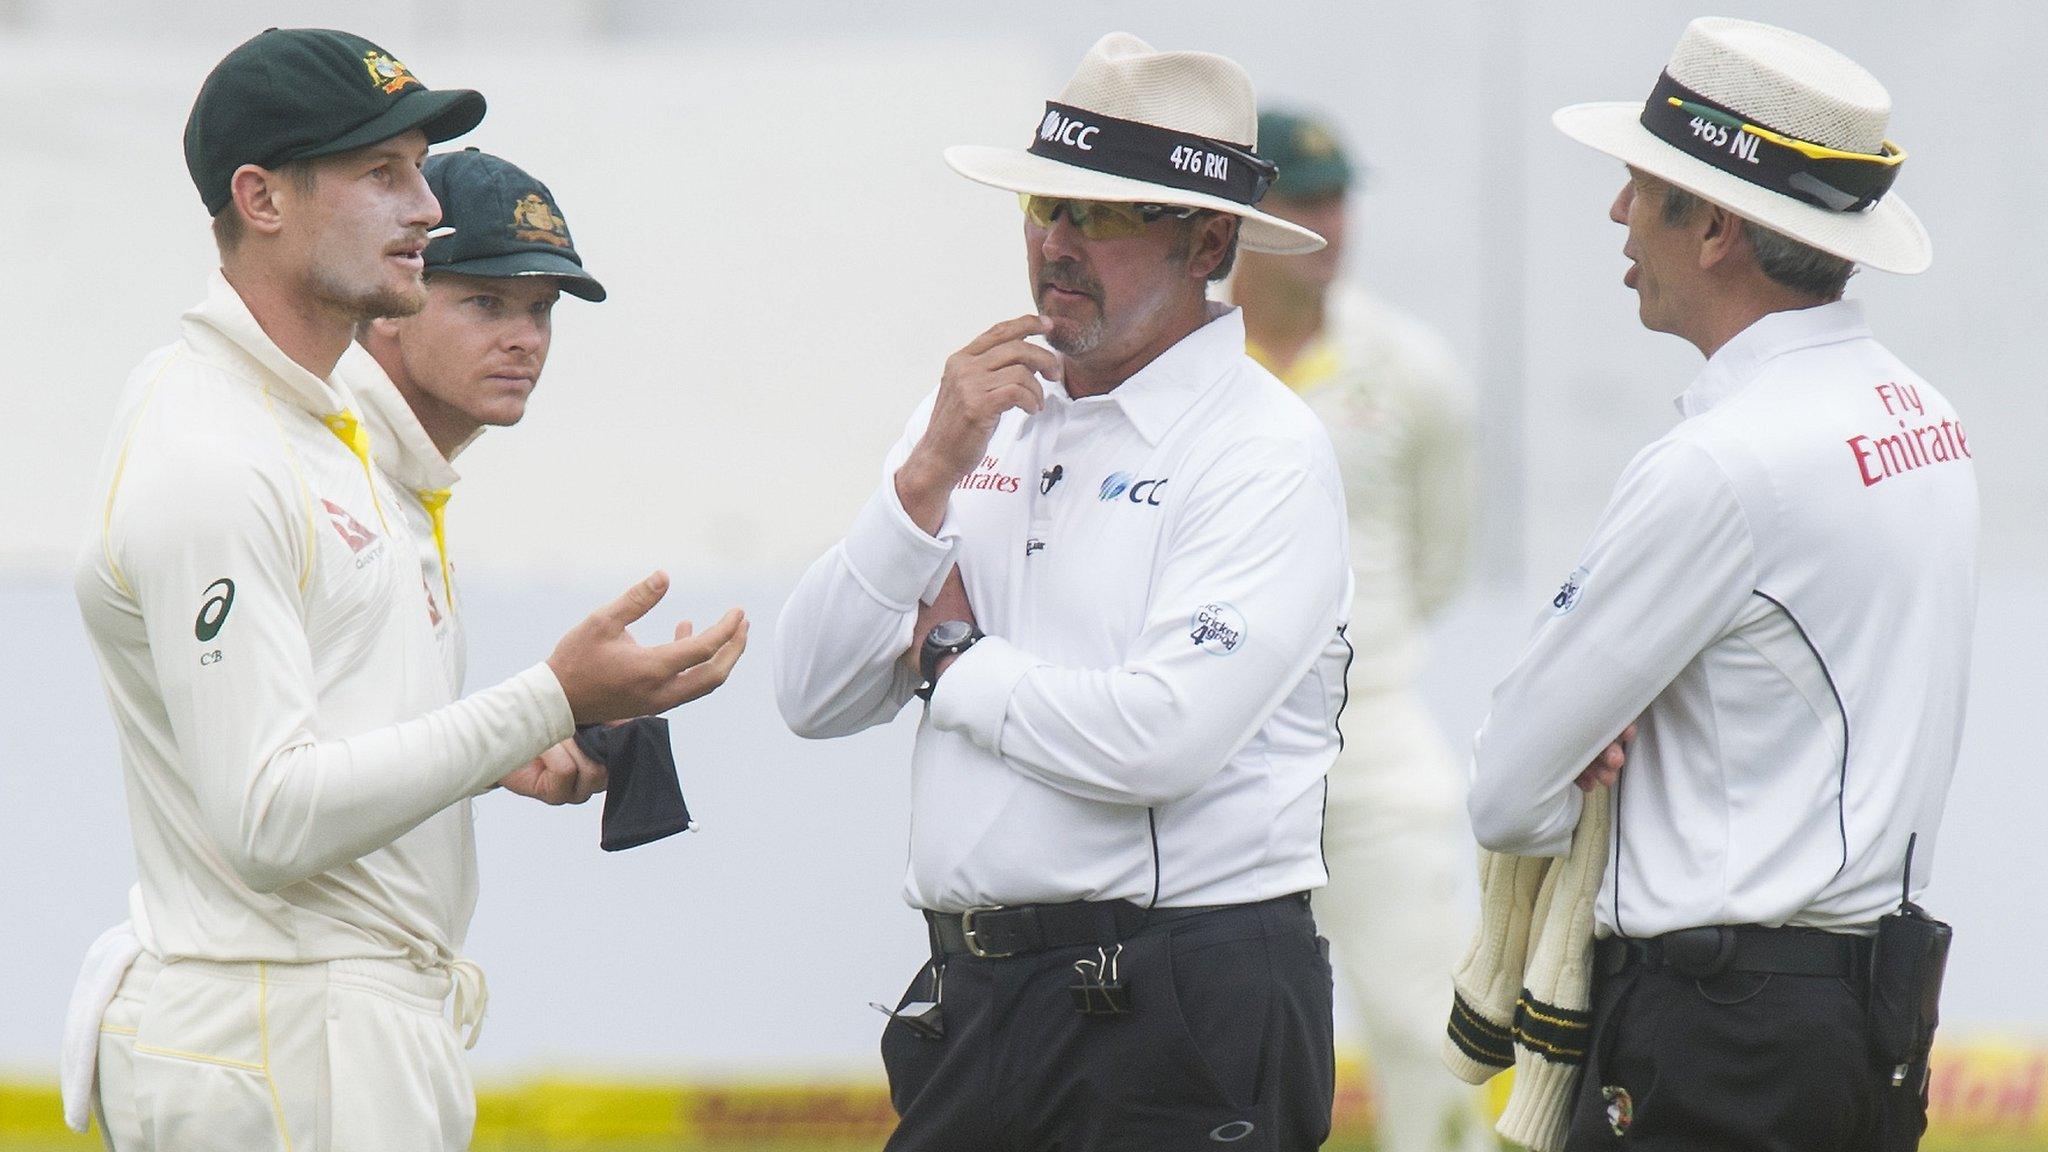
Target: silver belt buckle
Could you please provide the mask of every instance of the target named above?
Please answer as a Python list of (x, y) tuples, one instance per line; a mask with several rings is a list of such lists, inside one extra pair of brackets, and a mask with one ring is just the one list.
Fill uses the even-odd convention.
[(973, 906), (963, 912), (960, 918), (963, 936), (969, 953), (975, 957), (987, 959), (1006, 958), (1015, 954), (1009, 951), (992, 951), (983, 948), (977, 940), (977, 932), (974, 926), (976, 914), (1003, 910), (1005, 906), (1001, 905)]

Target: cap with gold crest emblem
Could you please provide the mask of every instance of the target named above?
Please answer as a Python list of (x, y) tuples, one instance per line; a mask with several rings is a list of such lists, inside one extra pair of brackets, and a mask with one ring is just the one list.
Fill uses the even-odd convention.
[(431, 239), (424, 256), (427, 273), (449, 272), (482, 277), (550, 276), (557, 278), (563, 291), (594, 302), (605, 300), (606, 290), (583, 267), (562, 213), (547, 187), (523, 170), (500, 157), (471, 148), (429, 156), (425, 166), (426, 181), (442, 205), (442, 230)]
[(475, 127), (485, 115), (486, 100), (476, 91), (455, 89), (431, 90), (401, 62), (368, 40), (339, 30), (271, 28), (240, 45), (220, 61), (204, 81), (184, 128), (184, 149), (189, 172), (210, 215), (217, 215), (229, 204), (234, 171), (248, 163), (272, 170), (286, 163), (332, 155), (385, 141), (417, 128), (424, 132), (430, 145), (459, 136)]

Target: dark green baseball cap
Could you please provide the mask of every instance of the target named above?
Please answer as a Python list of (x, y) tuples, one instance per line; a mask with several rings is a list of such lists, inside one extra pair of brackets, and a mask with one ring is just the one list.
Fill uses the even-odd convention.
[(185, 127), (184, 148), (189, 172), (210, 215), (217, 215), (230, 202), (232, 174), (245, 163), (272, 169), (292, 161), (332, 155), (383, 141), (417, 128), (434, 144), (474, 129), (485, 114), (486, 100), (474, 90), (429, 90), (407, 67), (370, 41), (339, 30), (273, 28), (243, 43), (221, 60), (203, 83)]
[(1276, 164), (1279, 170), (1271, 191), (1282, 196), (1308, 200), (1347, 192), (1355, 174), (1333, 127), (1317, 117), (1290, 110), (1263, 111), (1258, 118), (1258, 153)]
[(454, 230), (433, 236), (423, 256), (428, 276), (438, 271), (481, 277), (550, 276), (559, 278), (561, 290), (594, 303), (606, 299), (606, 289), (584, 270), (563, 216), (546, 186), (507, 160), (472, 148), (429, 156), (424, 167), (425, 179), (442, 206), (441, 228)]

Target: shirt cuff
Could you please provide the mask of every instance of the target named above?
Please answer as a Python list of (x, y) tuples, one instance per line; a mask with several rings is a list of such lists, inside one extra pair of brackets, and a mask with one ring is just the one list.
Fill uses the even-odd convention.
[(954, 538), (942, 525), (940, 537), (928, 536), (903, 510), (891, 480), (885, 480), (856, 518), (841, 547), (851, 573), (874, 595), (892, 608), (907, 610), (936, 596), (950, 567)]
[(549, 739), (546, 747), (550, 747), (574, 736), (575, 724), (571, 707), (557, 678), (548, 664), (544, 660), (511, 678), (523, 688), (533, 701)]
[(1000, 740), (1009, 702), (1018, 682), (1032, 669), (1047, 663), (1022, 651), (998, 637), (984, 637), (950, 664), (940, 677), (931, 697), (930, 720), (936, 728), (962, 734), (989, 752), (1000, 755)]

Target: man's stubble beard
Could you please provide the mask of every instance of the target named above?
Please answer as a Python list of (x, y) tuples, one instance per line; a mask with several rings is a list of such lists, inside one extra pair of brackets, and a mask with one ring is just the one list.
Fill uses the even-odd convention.
[(1074, 329), (1065, 329), (1056, 325), (1046, 337), (1048, 344), (1056, 351), (1068, 357), (1079, 357), (1089, 355), (1101, 345), (1105, 332), (1104, 320), (1099, 314), (1091, 321), (1079, 322)]
[(1047, 343), (1055, 350), (1067, 356), (1084, 356), (1100, 348), (1106, 332), (1102, 285), (1071, 260), (1062, 260), (1048, 264), (1040, 270), (1035, 288), (1041, 305), (1048, 289), (1055, 286), (1087, 295), (1096, 306), (1096, 316), (1089, 320), (1056, 320), (1054, 329), (1046, 335)]
[(347, 315), (358, 325), (378, 318), (412, 316), (422, 311), (428, 301), (423, 277), (414, 279), (409, 289), (396, 291), (380, 287), (365, 289), (348, 283), (329, 269), (317, 265), (310, 274), (310, 287), (315, 297)]

